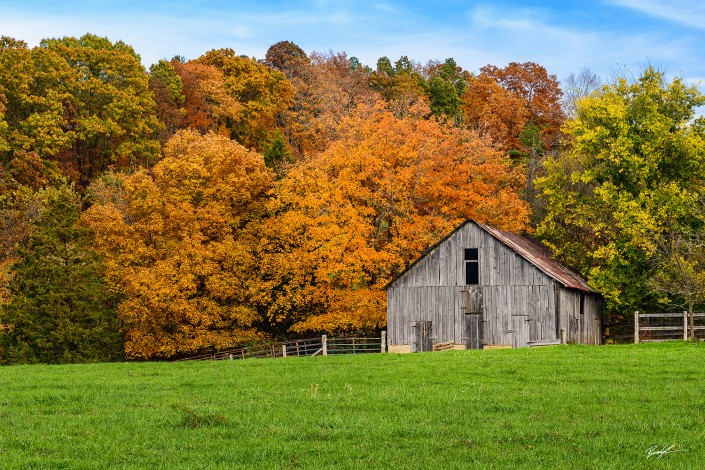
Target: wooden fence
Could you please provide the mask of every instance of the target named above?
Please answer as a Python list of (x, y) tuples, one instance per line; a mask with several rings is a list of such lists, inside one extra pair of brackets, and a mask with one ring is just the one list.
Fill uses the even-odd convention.
[[(634, 343), (645, 342), (653, 342), (691, 339), (690, 334), (689, 317), (688, 312), (676, 313), (641, 313), (637, 311), (634, 314)], [(705, 313), (694, 313), (695, 335), (697, 339), (705, 339)]]
[(181, 359), (181, 361), (202, 360), (228, 360), (258, 358), (280, 358), (306, 356), (350, 354), (382, 353), (386, 352), (386, 332), (382, 331), (380, 337), (345, 337), (329, 338), (325, 335), (315, 338), (291, 340), (284, 342), (274, 343), (234, 349), (211, 354), (207, 354)]

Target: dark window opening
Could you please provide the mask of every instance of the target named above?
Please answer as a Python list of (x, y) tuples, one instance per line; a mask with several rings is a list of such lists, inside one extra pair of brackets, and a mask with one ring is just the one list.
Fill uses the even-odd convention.
[(585, 302), (585, 294), (581, 292), (580, 297), (579, 310), (579, 314), (582, 315), (584, 314)]
[(479, 285), (479, 254), (477, 248), (468, 248), (464, 250), (465, 269), (466, 275), (466, 285)]

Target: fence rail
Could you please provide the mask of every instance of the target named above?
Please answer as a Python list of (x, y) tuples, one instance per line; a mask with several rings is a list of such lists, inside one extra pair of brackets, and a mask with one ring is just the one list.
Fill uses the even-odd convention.
[[(637, 311), (634, 314), (634, 343), (645, 342), (658, 342), (676, 340), (685, 340), (692, 339), (690, 329), (688, 312), (676, 313), (641, 313)], [(699, 312), (693, 314), (694, 322), (694, 334), (697, 339), (705, 339), (705, 313)]]
[(381, 353), (386, 352), (386, 332), (382, 331), (380, 337), (347, 337), (329, 338), (325, 335), (316, 338), (300, 339), (221, 351), (213, 354), (205, 354), (182, 359), (179, 361), (218, 360), (229, 360), (259, 358), (283, 358), (297, 356), (297, 357), (326, 355)]

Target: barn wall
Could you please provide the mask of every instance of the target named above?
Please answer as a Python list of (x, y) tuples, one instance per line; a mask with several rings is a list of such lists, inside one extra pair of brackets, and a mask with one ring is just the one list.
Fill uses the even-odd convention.
[[(566, 338), (566, 343), (591, 344), (602, 344), (602, 328), (600, 311), (601, 301), (599, 295), (587, 293), (560, 287), (560, 305), (561, 309), (560, 328), (565, 330)], [(580, 302), (581, 294), (583, 297), (583, 313), (580, 312)]]
[(388, 302), (388, 337), (390, 345), (406, 345), (411, 341), (411, 321), (428, 320), (433, 322), (433, 334), (436, 342), (452, 341), (457, 344), (464, 344), (465, 313), (462, 308), (462, 290), (468, 288), (465, 284), (464, 248), (479, 248), (480, 286), (483, 294), (484, 314), (484, 343), (490, 345), (508, 345), (519, 347), (530, 341), (550, 340), (558, 338), (556, 319), (556, 292), (555, 281), (472, 222), (463, 226), (396, 280), (387, 290)]

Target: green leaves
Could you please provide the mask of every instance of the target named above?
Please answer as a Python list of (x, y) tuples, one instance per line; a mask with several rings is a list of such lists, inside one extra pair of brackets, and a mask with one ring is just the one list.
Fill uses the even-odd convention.
[(555, 247), (563, 247), (561, 253), (569, 263), (586, 272), (593, 286), (604, 293), (612, 310), (641, 308), (654, 297), (648, 283), (659, 241), (670, 231), (683, 232), (701, 223), (702, 215), (698, 202), (702, 197), (702, 184), (705, 179), (705, 134), (701, 125), (692, 121), (696, 107), (704, 103), (705, 99), (694, 87), (687, 87), (679, 78), (668, 84), (661, 73), (649, 67), (635, 83), (620, 79), (578, 102), (575, 117), (564, 126), (570, 140), (564, 153), (546, 162), (547, 175), (538, 182), (548, 213), (537, 230)]
[(20, 252), (20, 259), (12, 268), (14, 276), (10, 284), (10, 303), (0, 307), (0, 323), (7, 327), (0, 332), (0, 363), (35, 363), (90, 362), (102, 360), (115, 360), (121, 357), (122, 342), (115, 309), (117, 302), (116, 296), (107, 290), (102, 277), (102, 267), (96, 254), (92, 250), (92, 234), (87, 228), (76, 225), (80, 207), (76, 194), (65, 186), (58, 189), (48, 189), (41, 193), (47, 204), (34, 224), (34, 230), (28, 248)]

